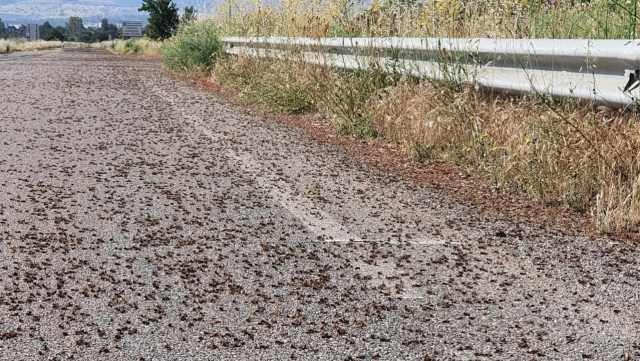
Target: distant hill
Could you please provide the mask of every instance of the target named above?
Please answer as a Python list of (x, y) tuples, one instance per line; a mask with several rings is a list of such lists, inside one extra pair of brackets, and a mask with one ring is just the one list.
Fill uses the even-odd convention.
[[(71, 16), (79, 16), (86, 22), (97, 22), (103, 18), (107, 18), (112, 22), (118, 22), (126, 20), (145, 20), (148, 14), (137, 11), (142, 0), (0, 0), (0, 19), (7, 23), (24, 23), (35, 22), (40, 23), (47, 21), (54, 23), (62, 23)], [(209, 0), (176, 0), (177, 5), (181, 9), (186, 6), (195, 6), (200, 13), (207, 12), (211, 7)]]

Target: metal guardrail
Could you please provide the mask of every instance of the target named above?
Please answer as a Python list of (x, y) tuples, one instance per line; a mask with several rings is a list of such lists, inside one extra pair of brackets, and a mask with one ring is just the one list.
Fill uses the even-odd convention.
[(374, 66), (390, 72), (400, 72), (419, 77), (465, 82), (481, 87), (510, 92), (538, 93), (552, 96), (569, 97), (618, 106), (630, 105), (640, 99), (640, 40), (556, 40), (546, 39), (404, 38), (319, 38), (255, 37), (225, 37), (223, 41), (227, 52), (231, 54), (278, 58), (296, 58), (311, 63), (349, 69), (366, 69)]

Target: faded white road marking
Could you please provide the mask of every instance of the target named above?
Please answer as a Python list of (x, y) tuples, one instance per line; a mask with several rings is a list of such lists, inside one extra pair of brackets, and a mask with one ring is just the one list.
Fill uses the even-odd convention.
[[(351, 234), (338, 222), (329, 214), (321, 210), (316, 208), (314, 204), (293, 190), (291, 186), (282, 181), (274, 181), (265, 176), (265, 170), (249, 153), (237, 154), (232, 151), (227, 151), (226, 155), (230, 158), (238, 162), (245, 172), (252, 174), (255, 182), (263, 189), (267, 191), (268, 195), (282, 207), (295, 217), (314, 234), (322, 238), (323, 241), (344, 242), (362, 242), (363, 240)], [(198, 123), (192, 122), (198, 130), (216, 142), (219, 138), (212, 131)]]

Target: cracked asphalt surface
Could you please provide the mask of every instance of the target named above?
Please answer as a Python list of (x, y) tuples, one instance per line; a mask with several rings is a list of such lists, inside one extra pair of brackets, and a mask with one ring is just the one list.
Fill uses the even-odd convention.
[(569, 236), (528, 225), (493, 221), (433, 190), (371, 168), (350, 158), (339, 147), (312, 143), (299, 131), (249, 114), (204, 91), (163, 74), (157, 61), (122, 57), (95, 50), (69, 49), (0, 56), (0, 360), (518, 360), (640, 359), (640, 252), (637, 245)]

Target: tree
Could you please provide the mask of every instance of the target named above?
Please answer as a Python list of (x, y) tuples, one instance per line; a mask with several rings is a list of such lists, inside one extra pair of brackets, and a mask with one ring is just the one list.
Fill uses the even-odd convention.
[(65, 41), (66, 39), (65, 33), (65, 29), (63, 27), (59, 26), (53, 29), (50, 36), (50, 40), (54, 40)]
[(166, 39), (172, 36), (175, 32), (179, 22), (178, 10), (175, 4), (172, 0), (143, 0), (143, 4), (139, 9), (139, 11), (144, 11), (149, 13), (148, 27), (146, 33), (146, 35), (153, 39)]
[(94, 28), (88, 28), (87, 30), (82, 33), (81, 34), (78, 39), (81, 42), (88, 43), (92, 43), (100, 40), (100, 35), (101, 33)]
[(73, 17), (70, 17), (67, 23), (67, 28), (70, 35), (70, 36), (77, 37), (84, 31), (84, 27), (82, 19), (79, 17), (71, 16)]
[(106, 18), (101, 20), (100, 33), (98, 36), (99, 40), (101, 40), (114, 39), (117, 37), (118, 33), (118, 29), (116, 25), (112, 24), (110, 24)]
[(40, 26), (40, 38), (44, 40), (51, 41), (56, 40), (61, 41), (65, 41), (65, 29), (59, 26), (54, 28), (49, 22), (46, 22)]
[(0, 20), (0, 37), (3, 37), (6, 31), (5, 25), (4, 24), (1, 18)]
[(40, 38), (44, 40), (54, 40), (52, 34), (53, 36), (53, 31), (54, 29), (52, 25), (47, 21), (40, 26)]
[(195, 20), (197, 16), (197, 12), (193, 6), (189, 6), (184, 8), (184, 12), (180, 20), (181, 23), (186, 23)]

